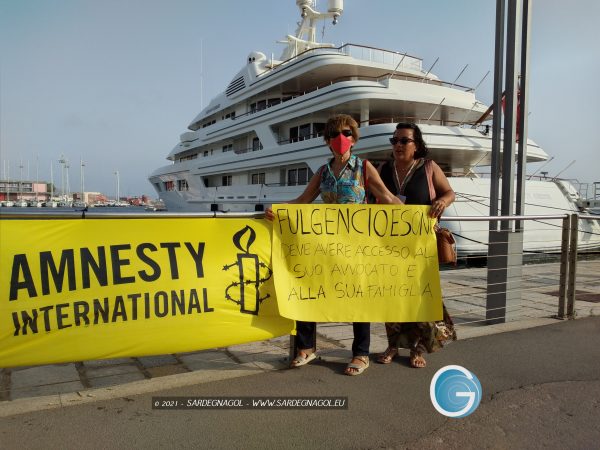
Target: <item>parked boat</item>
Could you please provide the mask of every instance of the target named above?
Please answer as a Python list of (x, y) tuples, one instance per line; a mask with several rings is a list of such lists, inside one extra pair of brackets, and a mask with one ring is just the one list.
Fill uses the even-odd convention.
[[(244, 65), (221, 94), (215, 97), (194, 119), (168, 156), (169, 164), (154, 171), (148, 178), (169, 211), (262, 211), (266, 205), (291, 200), (301, 193), (312, 176), (330, 155), (323, 142), (322, 132), (326, 121), (332, 115), (341, 112), (351, 114), (360, 124), (360, 140), (353, 150), (355, 154), (376, 163), (389, 157), (391, 150), (388, 138), (393, 134), (397, 121), (418, 122), (430, 151), (430, 155), (446, 173), (458, 199), (446, 212), (447, 216), (489, 216), (490, 179), (483, 176), (478, 168), (491, 165), (491, 138), (490, 125), (477, 123), (489, 107), (476, 98), (474, 89), (443, 81), (423, 68), (421, 58), (393, 51), (353, 44), (338, 46), (316, 42), (317, 25), (320, 20), (333, 19), (335, 24), (343, 11), (343, 1), (330, 0), (326, 13), (315, 12), (312, 0), (296, 0), (302, 18), (295, 35), (284, 38), (287, 45), (280, 58), (276, 60), (259, 51), (250, 52)], [(579, 211), (580, 198), (575, 188), (567, 181), (529, 180), (526, 184), (526, 214), (555, 214)], [(459, 235), (457, 243), (461, 254), (487, 254), (487, 223), (460, 221), (445, 224)], [(536, 223), (534, 227), (526, 223), (524, 240), (528, 249), (554, 251), (560, 248), (561, 234), (555, 223)], [(527, 140), (527, 162), (542, 162), (549, 156), (532, 140)], [(591, 221), (585, 230), (588, 244), (592, 247), (600, 246), (600, 225)]]

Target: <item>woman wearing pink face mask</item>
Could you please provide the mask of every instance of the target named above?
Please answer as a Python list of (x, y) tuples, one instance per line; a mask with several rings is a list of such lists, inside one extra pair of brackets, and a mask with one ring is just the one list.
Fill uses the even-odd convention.
[[(365, 183), (365, 174), (368, 181), (369, 193), (376, 197), (379, 203), (401, 203), (401, 201), (386, 188), (377, 171), (369, 162), (352, 155), (352, 148), (359, 139), (357, 122), (350, 115), (337, 115), (329, 119), (324, 128), (324, 139), (332, 154), (332, 158), (316, 172), (301, 195), (288, 203), (306, 204), (312, 203), (320, 193), (323, 203), (337, 203), (342, 204), (366, 202)], [(352, 347), (353, 357), (344, 372), (348, 375), (360, 375), (369, 365), (370, 323), (360, 323), (353, 323), (354, 339)], [(291, 362), (290, 367), (300, 367), (315, 359), (316, 355), (313, 350), (315, 346), (314, 338), (316, 326), (314, 322), (296, 321), (296, 329), (297, 357)], [(272, 209), (266, 208), (265, 217), (271, 221), (274, 217)]]

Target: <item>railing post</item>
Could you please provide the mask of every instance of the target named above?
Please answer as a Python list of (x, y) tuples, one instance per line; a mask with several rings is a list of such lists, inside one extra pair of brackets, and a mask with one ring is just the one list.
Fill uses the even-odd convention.
[(561, 319), (566, 319), (565, 310), (567, 287), (567, 281), (569, 261), (570, 229), (570, 215), (566, 215), (562, 222), (562, 232), (561, 249), (560, 270), (559, 295), (557, 318)]
[(576, 275), (577, 258), (578, 232), (579, 218), (578, 214), (572, 214), (570, 217), (570, 234), (569, 263), (567, 293), (567, 309), (566, 314), (568, 319), (575, 319)]

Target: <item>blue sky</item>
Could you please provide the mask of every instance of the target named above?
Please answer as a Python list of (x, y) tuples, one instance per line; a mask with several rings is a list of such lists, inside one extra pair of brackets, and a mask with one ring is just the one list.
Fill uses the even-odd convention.
[[(115, 196), (115, 170), (120, 172), (120, 195), (155, 195), (146, 178), (154, 169), (168, 162), (164, 159), (193, 118), (212, 97), (223, 90), (253, 49), (278, 57), (284, 46), (275, 42), (295, 30), (299, 15), (294, 0), (219, 1), (195, 0), (0, 0), (0, 175), (8, 163), (12, 180), (20, 176), (20, 160), (24, 166), (23, 177), (36, 178), (49, 179), (53, 159), (55, 183), (61, 185), (57, 161), (62, 153), (70, 160), (70, 183), (72, 190), (79, 190), (79, 158), (85, 161), (85, 189)], [(576, 160), (561, 176), (588, 182), (600, 181), (598, 118), (600, 63), (597, 46), (597, 23), (600, 18), (600, 1), (582, 0), (567, 3), (557, 0), (534, 0), (531, 33), (531, 60), (529, 134), (554, 160), (543, 169), (554, 175)], [(328, 22), (323, 41), (336, 44), (355, 43), (408, 53), (423, 58), (426, 69), (440, 56), (433, 72), (444, 80), (453, 81), (465, 64), (470, 64), (457, 83), (474, 87), (489, 70), (493, 70), (495, 0), (346, 0), (344, 13), (335, 27)], [(491, 73), (476, 93), (479, 100), (489, 104), (494, 86)], [(316, 5), (325, 8), (326, 0), (319, 0)], [(529, 173), (540, 166), (532, 164)]]

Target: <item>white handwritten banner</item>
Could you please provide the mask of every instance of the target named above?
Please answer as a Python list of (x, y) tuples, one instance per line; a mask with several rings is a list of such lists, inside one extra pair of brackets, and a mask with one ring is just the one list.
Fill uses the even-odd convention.
[(326, 322), (382, 322), (386, 321), (415, 322), (442, 320), (442, 308), (437, 249), (434, 230), (435, 221), (427, 216), (429, 206), (383, 205), (301, 205), (283, 204), (273, 206), (275, 216), (272, 255), (276, 294), (281, 315), (296, 320)]

